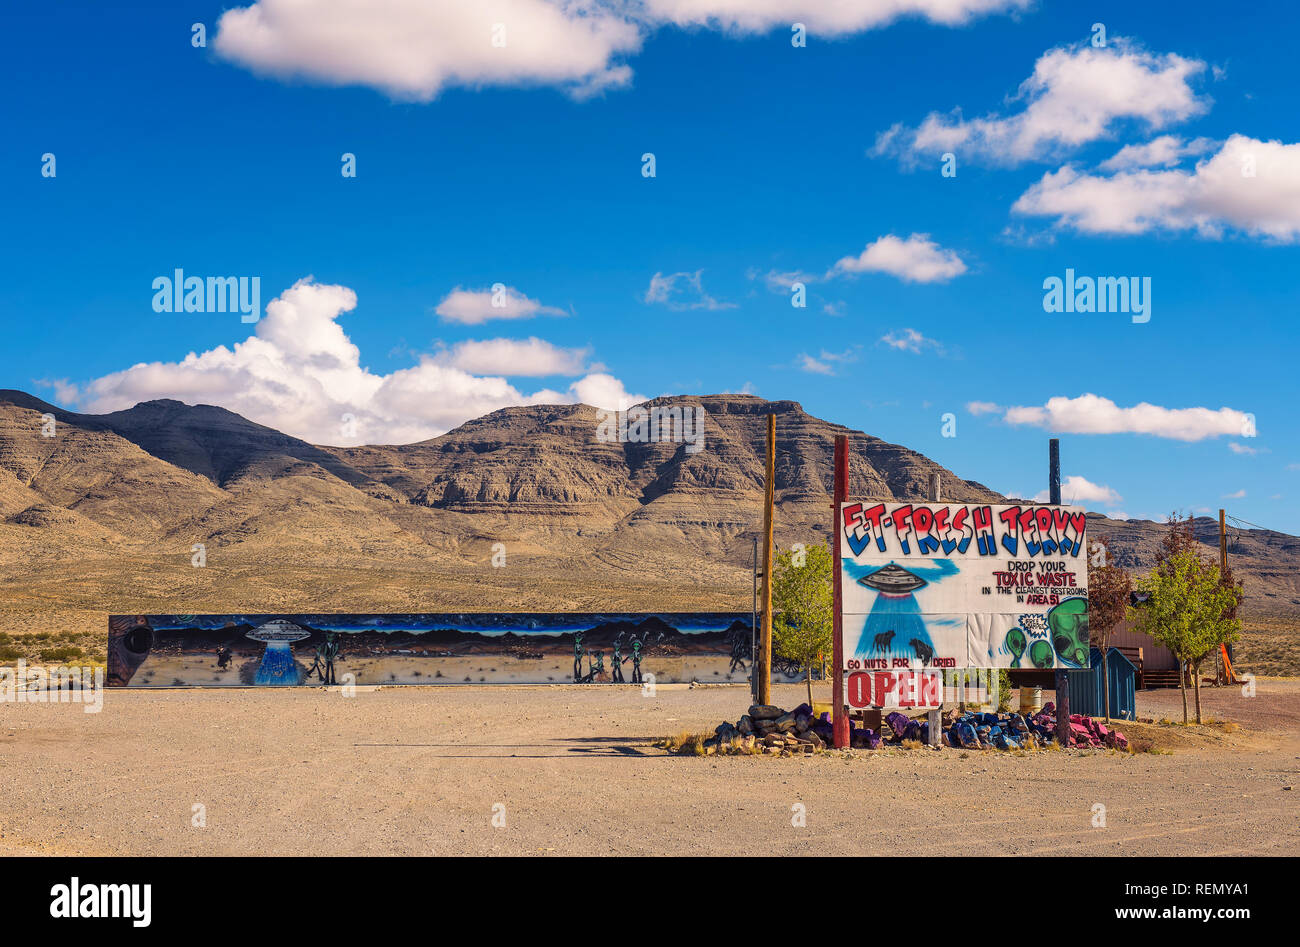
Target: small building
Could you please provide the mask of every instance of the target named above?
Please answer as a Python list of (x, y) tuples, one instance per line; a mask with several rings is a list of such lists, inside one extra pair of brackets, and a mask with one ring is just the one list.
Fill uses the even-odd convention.
[(1154, 641), (1150, 636), (1135, 630), (1133, 621), (1125, 620), (1116, 626), (1109, 638), (1110, 648), (1121, 650), (1137, 670), (1137, 688), (1144, 689), (1159, 687), (1177, 687), (1179, 683), (1179, 661), (1168, 649)]
[[(1093, 717), (1106, 716), (1102, 656), (1099, 648), (1093, 647), (1090, 654), (1091, 666), (1087, 669), (1067, 671), (1070, 712)], [(1117, 646), (1109, 650), (1106, 669), (1109, 677), (1110, 718), (1135, 720), (1136, 705), (1135, 698), (1137, 668)]]

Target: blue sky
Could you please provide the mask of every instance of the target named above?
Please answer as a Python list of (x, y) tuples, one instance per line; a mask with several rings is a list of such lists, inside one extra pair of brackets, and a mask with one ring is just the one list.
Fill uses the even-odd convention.
[[(156, 396), (217, 404), (322, 444), (413, 441), (508, 404), (741, 391), (800, 402), (810, 413), (901, 443), (1002, 492), (1031, 495), (1046, 486), (1046, 438), (1061, 436), (1068, 494), (1093, 509), (1156, 518), (1172, 510), (1218, 511), (1300, 534), (1296, 275), (1300, 261), (1300, 79), (1277, 39), (1293, 32), (1298, 14), (1281, 2), (1189, 13), (1185, 4), (906, 0), (911, 15), (883, 21), (869, 0), (809, 7), (780, 0), (651, 0), (647, 4), (439, 3), (266, 0), (225, 13), (217, 4), (46, 4), (8, 13), (0, 49), (10, 67), (0, 174), (6, 267), (0, 302), (7, 329), (0, 382), (78, 410), (111, 410)], [(191, 276), (259, 277), (263, 314), (255, 326), (228, 312), (155, 312), (153, 281), (179, 268)], [(1045, 279), (1077, 275), (1150, 278), (1150, 322), (1123, 312), (1044, 312)], [(805, 283), (806, 307), (791, 306), (791, 281)], [(791, 45), (793, 22), (807, 25), (806, 47)], [(207, 47), (192, 46), (192, 23), (205, 24)], [(356, 155), (356, 177), (341, 174), (343, 154)], [(955, 156), (955, 177), (941, 174), (943, 153)], [(655, 154), (655, 177), (643, 176), (643, 154)]]

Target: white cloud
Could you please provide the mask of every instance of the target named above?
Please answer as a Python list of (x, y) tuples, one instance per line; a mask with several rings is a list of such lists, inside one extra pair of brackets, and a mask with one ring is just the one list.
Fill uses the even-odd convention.
[(1015, 202), (1011, 211), (1023, 215), (1056, 217), (1056, 225), (1085, 233), (1138, 234), (1154, 230), (1192, 230), (1204, 237), (1218, 238), (1230, 229), (1279, 242), (1300, 241), (1300, 143), (1267, 142), (1234, 133), (1216, 154), (1197, 163), (1195, 170), (1137, 170), (1102, 176), (1082, 173), (1069, 165), (1046, 175)]
[(458, 324), (473, 325), (496, 319), (504, 320), (525, 319), (541, 315), (556, 316), (568, 315), (564, 310), (550, 306), (546, 306), (511, 287), (498, 284), (501, 289), (465, 290), (458, 286), (437, 305), (435, 312), (445, 321)]
[(1237, 442), (1231, 442), (1227, 445), (1233, 453), (1241, 455), (1249, 455), (1253, 456), (1265, 451), (1264, 448), (1251, 447)]
[(465, 340), (433, 357), (435, 362), (475, 374), (541, 377), (553, 375), (574, 376), (582, 373), (590, 349), (569, 349), (558, 347), (534, 336), (524, 341), (501, 338), (482, 340)]
[(1134, 518), (1124, 510), (1111, 510), (1111, 511), (1107, 511), (1106, 516), (1113, 520), (1125, 521)]
[[(574, 369), (573, 356), (536, 339), (522, 344), (501, 340), (467, 344), (420, 358), (418, 364), (383, 376), (362, 366), (360, 352), (338, 321), (357, 306), (356, 294), (345, 286), (316, 284), (307, 277), (270, 302), (253, 335), (229, 348), (222, 346), (172, 362), (141, 363), (90, 382), (80, 391), (79, 408), (96, 413), (125, 409), (141, 401), (164, 398), (219, 405), (255, 421), (318, 444), (403, 443), (430, 438), (472, 418), (506, 406), (584, 402), (609, 409), (646, 399), (626, 392), (621, 382), (606, 373), (591, 373), (569, 385), (567, 391), (522, 392), (498, 375), (483, 376), (466, 369), (466, 365), (482, 368), (538, 370), (547, 359), (560, 375)], [(354, 418), (356, 435), (345, 434), (345, 414)]]
[(884, 272), (906, 281), (924, 283), (945, 282), (966, 272), (967, 266), (954, 251), (945, 249), (929, 239), (929, 234), (912, 233), (906, 240), (892, 234), (883, 236), (867, 246), (859, 256), (847, 256), (838, 261), (827, 275), (856, 274), (864, 272)]
[[(497, 0), (490, 4), (448, 0), (260, 0), (250, 6), (229, 10), (221, 15), (214, 44), (217, 55), (259, 73), (281, 78), (302, 77), (329, 84), (370, 86), (401, 100), (429, 101), (447, 86), (552, 85), (580, 96), (629, 82), (632, 70), (620, 60), (640, 49), (645, 29), (614, 6), (578, 0)], [(493, 44), (496, 24), (505, 26), (504, 46)]]
[(602, 408), (622, 411), (634, 405), (649, 400), (645, 395), (628, 393), (620, 380), (607, 373), (592, 373), (570, 385), (569, 389), (576, 401)]
[(1007, 165), (1040, 160), (1113, 135), (1120, 122), (1136, 121), (1153, 131), (1205, 112), (1210, 101), (1195, 94), (1190, 82), (1205, 69), (1205, 63), (1173, 54), (1151, 54), (1125, 38), (1112, 38), (1104, 49), (1089, 44), (1051, 49), (1038, 58), (1031, 76), (1022, 83), (1014, 100), (1025, 103), (1020, 111), (1005, 115), (993, 114), (966, 121), (958, 110), (948, 115), (930, 113), (916, 129), (897, 124), (877, 137), (874, 154), (898, 154), (910, 163), (922, 156), (935, 159), (949, 151), (967, 159)]
[(830, 376), (835, 374), (832, 366), (805, 353), (801, 353), (797, 358), (796, 362), (799, 368), (806, 372)]
[(880, 338), (879, 342), (895, 349), (919, 354), (929, 347), (942, 353), (944, 347), (937, 341), (924, 336), (923, 334), (912, 328), (906, 328), (889, 332)]
[[(809, 283), (816, 280), (816, 276), (796, 270), (792, 271), (785, 271), (769, 270), (762, 278), (767, 288), (773, 292), (782, 293), (788, 293), (795, 282)], [(756, 279), (759, 275), (757, 270), (750, 270), (749, 279)]]
[(819, 356), (815, 358), (805, 353), (801, 353), (796, 359), (796, 364), (802, 371), (830, 376), (835, 375), (834, 364), (847, 364), (857, 360), (857, 355), (854, 349), (850, 348), (841, 353), (835, 353), (822, 349)]
[(1063, 433), (1096, 434), (1135, 433), (1185, 441), (1195, 441), (1223, 436), (1239, 436), (1250, 421), (1247, 413), (1224, 407), (1214, 410), (1202, 407), (1171, 409), (1144, 402), (1131, 407), (1122, 408), (1109, 399), (1089, 393), (1075, 398), (1053, 397), (1043, 406), (1007, 407), (1003, 420), (1012, 425), (1032, 425)]
[[(1066, 477), (1061, 486), (1062, 501), (1067, 504), (1095, 503), (1112, 504), (1120, 502), (1123, 498), (1109, 486), (1093, 483), (1082, 476), (1071, 475)], [(1034, 502), (1044, 503), (1050, 499), (1050, 491), (1044, 490), (1033, 497)]]
[(840, 0), (811, 4), (794, 0), (645, 0), (645, 7), (650, 17), (683, 26), (705, 26), (743, 33), (761, 33), (778, 26), (789, 29), (794, 22), (803, 22), (812, 33), (831, 36), (848, 34), (883, 27), (901, 18), (914, 17), (945, 25), (961, 25), (981, 15), (1027, 8), (1032, 0), (876, 0)]
[(1244, 489), (1240, 489), (1232, 493), (1222, 495), (1222, 499), (1240, 499), (1246, 497), (1246, 492)]
[(1001, 408), (997, 403), (985, 401), (973, 401), (967, 403), (966, 407), (969, 413), (973, 415), (982, 415), (1000, 412)]
[(734, 303), (721, 302), (705, 292), (702, 286), (702, 270), (698, 270), (693, 273), (679, 272), (667, 275), (657, 271), (652, 277), (644, 298), (646, 304), (662, 304), (673, 310), (692, 310), (696, 309), (717, 310), (736, 308)]
[[(447, 87), (542, 85), (560, 87), (578, 98), (630, 83), (632, 72), (625, 60), (639, 51), (648, 35), (665, 25), (698, 26), (748, 34), (803, 21), (814, 35), (837, 36), (882, 27), (904, 17), (918, 17), (943, 25), (961, 25), (978, 16), (1028, 7), (1030, 0), (850, 0), (810, 5), (794, 0), (494, 0), (489, 4), (452, 0), (260, 0), (221, 14), (214, 46), (218, 56), (258, 73), (283, 78), (299, 77), (334, 85), (359, 85), (380, 89), (395, 99), (429, 101)], [(505, 25), (504, 45), (492, 44), (495, 24)]]
[(1216, 143), (1209, 138), (1201, 137), (1188, 141), (1173, 135), (1164, 135), (1144, 144), (1132, 144), (1124, 146), (1121, 150), (1098, 166), (1101, 170), (1122, 171), (1148, 167), (1172, 167), (1180, 163), (1184, 157), (1203, 154), (1213, 149)]

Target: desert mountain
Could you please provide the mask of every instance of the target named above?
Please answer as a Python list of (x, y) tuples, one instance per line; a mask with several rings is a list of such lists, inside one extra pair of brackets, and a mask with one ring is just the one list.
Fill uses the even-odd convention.
[[(767, 413), (777, 414), (777, 539), (781, 546), (827, 536), (834, 440), (842, 432), (850, 437), (853, 496), (922, 500), (936, 471), (946, 501), (999, 502), (1002, 496), (906, 448), (815, 418), (795, 402), (731, 395), (655, 399), (653, 405), (698, 404), (704, 409), (704, 449), (692, 454), (682, 443), (603, 443), (596, 438), (598, 413), (587, 405), (530, 406), (499, 410), (430, 440), (410, 445), (342, 448), (309, 444), (220, 408), (161, 399), (102, 416), (71, 413), (20, 391), (0, 391), (0, 621), (28, 626), (51, 613), (91, 625), (109, 612), (560, 610), (749, 610), (752, 543), (760, 525)], [(1300, 615), (1300, 539), (1269, 529), (1234, 534), (1234, 567), (1248, 582), (1247, 614), (1290, 622)], [(1089, 515), (1091, 531), (1106, 533), (1119, 560), (1140, 570), (1152, 563), (1164, 526)], [(1197, 520), (1197, 536), (1217, 551), (1217, 522)], [(504, 551), (505, 566), (492, 566), (494, 552)], [(191, 564), (201, 543), (204, 567)]]

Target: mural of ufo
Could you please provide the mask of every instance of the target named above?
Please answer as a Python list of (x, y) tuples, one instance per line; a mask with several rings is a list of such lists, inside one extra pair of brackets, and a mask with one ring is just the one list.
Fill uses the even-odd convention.
[(295, 685), (301, 683), (299, 670), (294, 660), (291, 647), (292, 643), (310, 637), (310, 632), (291, 622), (277, 619), (265, 623), (248, 632), (246, 637), (264, 643), (266, 647), (254, 681), (258, 685)]
[(933, 653), (933, 641), (928, 631), (913, 593), (929, 584), (926, 579), (894, 563), (889, 564), (857, 580), (859, 584), (878, 592), (859, 639), (857, 654), (865, 656), (916, 657), (928, 663), (924, 655)]
[(879, 592), (896, 595), (909, 594), (927, 585), (927, 581), (894, 563), (890, 563), (882, 568), (857, 580), (860, 584)]

